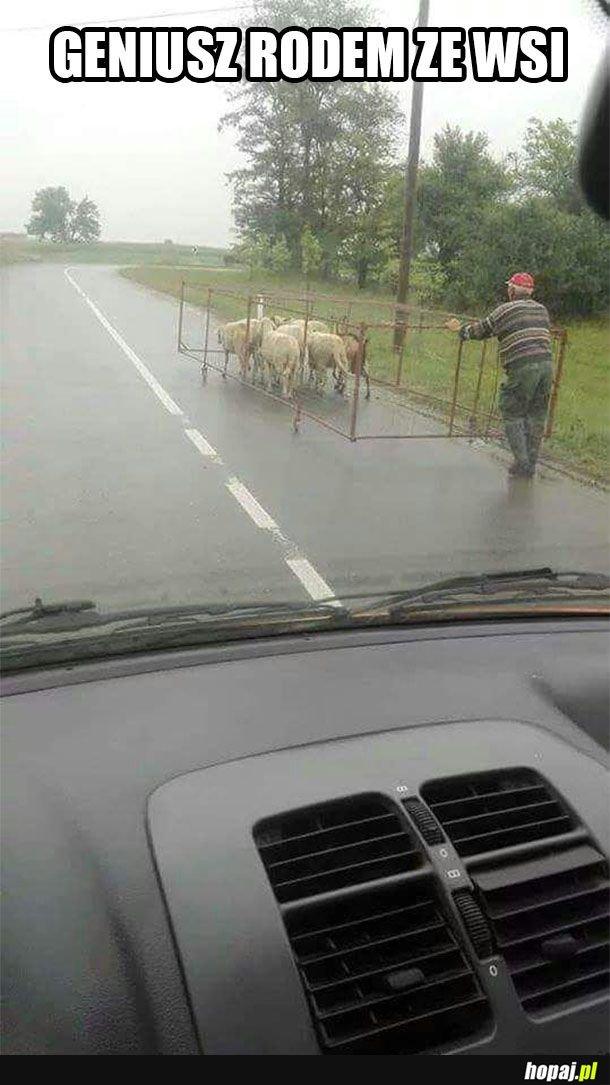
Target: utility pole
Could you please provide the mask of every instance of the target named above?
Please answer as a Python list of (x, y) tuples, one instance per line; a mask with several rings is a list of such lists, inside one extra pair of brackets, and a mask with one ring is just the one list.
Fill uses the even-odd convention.
[[(415, 221), (417, 183), (421, 136), (423, 97), (423, 82), (418, 81), (413, 83), (408, 156), (405, 183), (405, 194), (404, 215), (395, 319), (394, 347), (397, 351), (401, 349), (405, 336), (406, 304), (409, 288)], [(429, 0), (420, 0), (417, 27), (427, 27), (429, 22)]]

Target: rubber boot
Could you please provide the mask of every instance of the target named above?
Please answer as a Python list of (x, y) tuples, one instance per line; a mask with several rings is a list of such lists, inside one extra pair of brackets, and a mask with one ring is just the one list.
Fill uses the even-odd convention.
[(529, 417), (525, 421), (526, 438), (529, 464), (532, 474), (534, 473), (538, 459), (540, 449), (544, 435), (545, 423), (544, 419)]
[(523, 418), (505, 420), (504, 425), (507, 440), (513, 454), (515, 463), (509, 468), (509, 475), (519, 477), (531, 477), (531, 471), (528, 452), (525, 424)]

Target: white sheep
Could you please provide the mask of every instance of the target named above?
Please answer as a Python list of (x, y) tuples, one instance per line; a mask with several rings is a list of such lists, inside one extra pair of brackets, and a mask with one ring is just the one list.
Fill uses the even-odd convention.
[[(329, 332), (329, 326), (322, 321), (312, 320), (308, 320), (306, 329), (304, 319), (294, 319), (292, 320), (283, 320), (279, 323), (276, 323), (276, 329), (290, 335), (294, 336), (299, 345), (300, 353), (299, 380), (302, 380), (305, 367), (308, 362), (308, 344), (310, 334), (314, 332)], [(275, 323), (279, 318), (273, 317)]]
[(225, 354), (225, 362), (228, 362), (228, 354), (235, 354), (238, 358), (242, 379), (247, 376), (250, 355), (260, 347), (262, 334), (261, 321), (254, 318), (250, 318), (248, 330), (248, 320), (245, 318), (240, 320), (223, 324), (218, 330), (218, 341), (222, 344)]
[[(272, 319), (276, 329), (282, 328), (287, 325), (292, 325), (305, 327), (305, 318), (291, 318), (293, 317), (283, 318), (275, 315)], [(330, 332), (330, 328), (328, 324), (322, 321), (310, 318), (307, 322), (308, 331)]]
[(315, 378), (316, 390), (322, 390), (326, 380), (327, 369), (332, 369), (335, 375), (335, 384), (338, 391), (343, 389), (350, 371), (345, 345), (341, 337), (333, 333), (313, 332), (310, 337), (308, 334), (308, 350), (310, 370)]
[(275, 330), (272, 320), (264, 317), (261, 323), (261, 342), (257, 352), (267, 374), (267, 389), (272, 386), (274, 378), (279, 380), (284, 398), (291, 398), (293, 393), (295, 376), (300, 357), (300, 350), (298, 341), (294, 336), (282, 330)]

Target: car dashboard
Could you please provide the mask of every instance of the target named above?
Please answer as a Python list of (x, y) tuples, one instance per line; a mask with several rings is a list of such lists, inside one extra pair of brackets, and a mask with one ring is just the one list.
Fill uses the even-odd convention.
[(3, 684), (3, 1051), (8, 1054), (316, 1055), (439, 1054), (603, 1055), (608, 1052), (609, 884), (607, 623), (594, 618), (363, 630), (273, 638), (4, 677)]

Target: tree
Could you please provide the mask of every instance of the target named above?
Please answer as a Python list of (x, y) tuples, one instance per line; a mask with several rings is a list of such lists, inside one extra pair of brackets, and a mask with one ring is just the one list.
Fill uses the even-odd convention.
[(365, 288), (370, 278), (376, 278), (393, 250), (394, 244), (393, 232), (394, 224), (388, 212), (388, 196), (390, 181), (396, 170), (393, 154), (396, 140), (397, 116), (393, 99), (378, 95), (377, 87), (363, 87), (358, 99), (346, 101), (342, 137), (337, 143), (333, 155), (335, 174), (334, 180), (332, 225), (335, 242), (335, 252), (353, 274), (360, 289)]
[[(446, 276), (445, 302), (451, 308), (472, 312), (496, 303), (503, 297), (505, 279), (515, 270), (529, 270), (537, 280), (536, 296), (545, 302), (555, 318), (592, 315), (607, 310), (609, 297), (608, 267), (610, 259), (610, 234), (607, 226), (585, 207), (576, 178), (577, 145), (573, 126), (560, 119), (546, 123), (531, 118), (523, 143), (524, 150), (512, 169), (513, 187), (508, 162), (498, 164), (508, 172), (508, 188), (500, 188), (493, 198), (493, 185), (476, 184), (476, 172), (480, 181), (494, 178), (487, 162), (483, 170), (467, 171), (468, 184), (462, 186), (463, 199), (459, 200), (458, 173), (452, 168), (453, 190), (446, 169), (432, 179), (436, 183), (423, 192), (425, 240), (435, 242)], [(470, 201), (473, 191), (477, 194), (473, 205)]]
[(488, 208), (482, 213), (477, 228), (467, 241), (462, 264), (447, 286), (447, 302), (458, 311), (477, 312), (480, 308), (497, 304), (505, 297), (503, 283), (514, 270), (529, 270), (537, 281), (536, 297), (546, 304), (554, 319), (572, 316), (586, 317), (607, 311), (609, 290), (607, 269), (610, 261), (610, 234), (606, 225), (588, 210), (577, 216), (560, 210), (548, 200), (536, 199)]
[(73, 204), (69, 218), (70, 240), (81, 243), (89, 243), (99, 238), (101, 231), (99, 210), (94, 202), (86, 196), (77, 204)]
[(250, 271), (250, 277), (252, 277), (253, 273), (269, 266), (270, 262), (272, 245), (268, 238), (262, 234), (257, 236), (250, 236), (244, 243), (241, 248), (242, 259)]
[(39, 237), (42, 241), (48, 236), (54, 241), (69, 241), (69, 219), (71, 214), (72, 204), (68, 191), (64, 186), (48, 187), (38, 190), (33, 197), (31, 218), (26, 225), (27, 233)]
[(48, 236), (53, 242), (91, 242), (100, 236), (100, 216), (96, 204), (86, 196), (78, 203), (74, 202), (64, 186), (42, 188), (37, 191), (32, 201), (32, 215), (26, 226), (27, 233), (44, 240)]
[(269, 262), (271, 270), (277, 274), (284, 272), (290, 267), (291, 257), (290, 251), (288, 245), (283, 235), (275, 240), (270, 250), (269, 257)]
[[(345, 260), (358, 250), (353, 242), (359, 230), (364, 230), (382, 195), (384, 171), (393, 157), (397, 125), (400, 113), (394, 93), (381, 84), (330, 82), (244, 82), (229, 93), (231, 108), (221, 122), (221, 127), (231, 127), (237, 132), (237, 144), (247, 164), (229, 176), (233, 184), (235, 221), (241, 237), (264, 235), (272, 241), (283, 235), (290, 251), (292, 267), (302, 267), (301, 239), (307, 226), (321, 245), (321, 273), (328, 277), (337, 271), (341, 251)], [(367, 26), (368, 13), (362, 5), (344, 0), (257, 0), (249, 25), (279, 28), (289, 26)], [(368, 271), (360, 267), (360, 278)]]
[(301, 269), (307, 280), (319, 271), (322, 261), (322, 247), (319, 241), (314, 235), (309, 226), (305, 226), (301, 236)]
[(485, 208), (506, 201), (514, 185), (508, 162), (495, 160), (489, 150), (489, 139), (485, 133), (462, 132), (461, 128), (447, 125), (434, 139), (434, 150), (431, 163), (420, 170), (418, 197), (419, 218), (416, 245), (419, 249), (427, 249), (437, 255), (443, 272), (448, 276), (455, 274), (464, 256), (465, 248)]
[(545, 123), (537, 118), (531, 118), (524, 138), (524, 153), (519, 161), (519, 172), (522, 189), (525, 195), (532, 198), (546, 197), (560, 210), (569, 213), (580, 213), (586, 206), (579, 184), (577, 170), (577, 140), (574, 124), (559, 118)]

